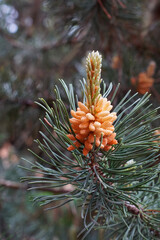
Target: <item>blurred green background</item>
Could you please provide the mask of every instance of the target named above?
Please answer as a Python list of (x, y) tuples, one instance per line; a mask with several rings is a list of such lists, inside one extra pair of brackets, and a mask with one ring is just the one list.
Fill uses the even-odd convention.
[[(28, 173), (17, 166), (20, 165), (28, 166), (21, 158), (24, 157), (34, 162), (33, 156), (26, 150), (30, 148), (38, 154), (42, 154), (33, 140), (40, 137), (39, 131), (43, 129), (39, 121), (44, 116), (44, 112), (33, 102), (42, 96), (50, 105), (54, 99), (53, 88), (55, 84), (60, 85), (57, 79), (62, 78), (68, 83), (73, 83), (77, 94), (81, 97), (81, 88), (79, 82), (85, 75), (85, 58), (89, 50), (99, 50), (103, 57), (102, 77), (108, 85), (112, 80), (114, 89), (119, 81), (121, 86), (114, 104), (131, 88), (133, 93), (137, 90), (135, 85), (132, 85), (131, 78), (137, 77), (139, 73), (145, 72), (151, 60), (156, 63), (156, 69), (153, 76), (154, 83), (149, 90), (152, 94), (151, 101), (154, 106), (158, 106), (160, 101), (160, 0), (147, 1), (143, 0), (94, 0), (90, 1), (70, 0), (0, 0), (0, 240), (60, 240), (75, 239), (82, 226), (80, 214), (73, 203), (56, 210), (48, 212), (32, 202), (33, 197), (38, 194), (32, 191), (27, 191), (27, 187), (19, 179)], [(87, 239), (105, 239), (103, 231), (91, 233)]]

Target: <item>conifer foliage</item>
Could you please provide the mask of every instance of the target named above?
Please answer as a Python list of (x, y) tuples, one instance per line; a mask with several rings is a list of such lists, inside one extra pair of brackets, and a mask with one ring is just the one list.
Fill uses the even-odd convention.
[[(54, 91), (56, 98), (51, 108), (43, 98), (38, 103), (45, 111), (45, 118), (41, 122), (47, 130), (47, 134), (40, 132), (43, 138), (43, 141), (36, 140), (39, 147), (45, 154), (46, 158), (37, 155), (33, 152), (38, 161), (31, 163), (31, 168), (27, 169), (31, 173), (22, 180), (33, 184), (32, 189), (42, 188), (50, 189), (54, 189), (66, 186), (70, 186), (67, 193), (56, 194), (50, 193), (35, 197), (35, 201), (42, 205), (46, 205), (48, 209), (56, 208), (73, 201), (81, 208), (81, 214), (84, 224), (84, 228), (79, 235), (83, 240), (92, 229), (104, 228), (106, 231), (106, 239), (143, 239), (158, 239), (160, 235), (160, 204), (158, 200), (159, 194), (159, 167), (158, 163), (160, 134), (155, 134), (156, 128), (152, 128), (152, 123), (160, 117), (157, 113), (157, 109), (153, 109), (149, 103), (150, 94), (146, 93), (140, 98), (136, 98), (136, 94), (130, 96), (130, 91), (114, 106), (114, 100), (119, 87), (118, 84), (116, 89), (112, 90), (112, 82), (106, 89), (106, 84), (101, 79), (101, 55), (97, 52), (92, 51), (88, 56), (86, 62), (87, 79), (81, 82), (83, 94), (83, 100), (78, 98), (72, 85), (67, 86), (63, 80), (59, 81), (64, 90), (68, 99), (68, 103), (63, 103), (59, 89), (56, 85)], [(31, 172), (38, 172), (38, 176), (32, 175)]]

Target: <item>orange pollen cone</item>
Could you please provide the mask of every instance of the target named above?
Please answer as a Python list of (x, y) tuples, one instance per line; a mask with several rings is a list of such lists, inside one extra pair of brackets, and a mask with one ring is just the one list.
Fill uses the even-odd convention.
[[(115, 140), (116, 134), (115, 132), (114, 134), (114, 128), (113, 123), (116, 119), (117, 117), (115, 112), (110, 113), (111, 105), (110, 101), (107, 101), (107, 99), (102, 97), (100, 97), (95, 106), (95, 109), (99, 109), (95, 113), (91, 113), (89, 109), (83, 103), (79, 102), (78, 103), (79, 107), (77, 111), (72, 111), (71, 109), (71, 115), (74, 117), (70, 119), (70, 121), (73, 131), (75, 131), (75, 135), (74, 137), (71, 133), (67, 135), (69, 139), (73, 141), (74, 144), (78, 149), (81, 145), (83, 148), (83, 155), (86, 156), (93, 148), (94, 138), (95, 140), (95, 147), (99, 147), (105, 151), (109, 151), (113, 144), (114, 145), (118, 143), (116, 139)], [(75, 150), (75, 147), (71, 145), (68, 148), (69, 151)], [(101, 136), (103, 136), (102, 143), (101, 142)], [(80, 114), (83, 117), (79, 118)], [(79, 110), (80, 107), (80, 112)]]
[(131, 83), (136, 89), (140, 94), (146, 94), (144, 93), (149, 92), (154, 83), (154, 79), (153, 76), (155, 71), (156, 65), (157, 64), (153, 61), (151, 61), (146, 71), (147, 72), (143, 72), (139, 73), (139, 74), (136, 78), (134, 77), (131, 78)]

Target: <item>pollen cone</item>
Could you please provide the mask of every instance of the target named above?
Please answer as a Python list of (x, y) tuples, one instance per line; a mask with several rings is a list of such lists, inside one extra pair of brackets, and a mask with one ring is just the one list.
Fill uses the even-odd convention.
[(152, 86), (154, 82), (154, 79), (150, 77), (148, 77), (146, 73), (140, 73), (138, 77), (138, 84), (137, 91), (141, 94), (145, 94), (145, 93), (150, 91), (150, 89)]
[[(78, 102), (78, 106), (77, 111), (71, 110), (72, 119), (70, 117), (70, 122), (75, 135), (74, 137), (71, 133), (67, 135), (73, 142), (74, 146), (69, 146), (67, 150), (71, 151), (82, 146), (83, 150), (83, 155), (87, 156), (86, 155), (92, 150), (94, 141), (95, 141), (95, 146), (100, 148), (106, 151), (110, 150), (113, 145), (117, 144), (117, 140), (115, 139), (116, 135), (114, 132), (114, 128), (113, 123), (117, 117), (115, 112), (110, 112), (112, 108), (111, 102), (106, 99), (108, 98), (103, 98), (100, 93), (101, 73), (101, 57), (98, 52), (93, 52), (88, 55), (86, 63), (87, 76), (86, 93), (86, 103)], [(101, 137), (103, 138), (101, 143)]]
[(154, 83), (154, 78), (151, 76), (153, 76), (155, 72), (156, 64), (154, 61), (151, 61), (147, 68), (146, 72), (143, 72), (139, 73), (138, 77), (136, 78), (131, 78), (131, 84), (136, 87), (136, 90), (141, 94), (146, 94), (144, 93), (149, 92)]

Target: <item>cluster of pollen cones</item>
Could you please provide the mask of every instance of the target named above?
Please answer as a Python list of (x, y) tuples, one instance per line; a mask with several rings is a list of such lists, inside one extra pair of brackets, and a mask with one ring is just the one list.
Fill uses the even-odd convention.
[(134, 87), (135, 85), (137, 89), (136, 90), (141, 94), (146, 94), (144, 93), (149, 92), (154, 83), (154, 79), (153, 76), (155, 72), (156, 64), (154, 61), (151, 61), (148, 67), (146, 72), (143, 72), (139, 73), (138, 77), (136, 79), (135, 77), (131, 78), (131, 82)]
[[(109, 113), (112, 108), (111, 102), (101, 96), (100, 96), (94, 108), (95, 109), (94, 113), (91, 113), (87, 106), (80, 102), (78, 102), (78, 106), (77, 111), (75, 111), (71, 110), (71, 112), (72, 118), (70, 118), (70, 122), (74, 133), (73, 135), (71, 130), (70, 129), (70, 134), (66, 135), (73, 141), (74, 146), (70, 145), (68, 148), (69, 152), (81, 146), (83, 147), (83, 155), (86, 155), (85, 156), (92, 150), (94, 141), (95, 141), (95, 145), (106, 151), (108, 151), (112, 146), (113, 145), (117, 144), (117, 140), (115, 139), (116, 135), (116, 133), (114, 133), (114, 128), (113, 123), (116, 119), (117, 117), (115, 112)], [(101, 142), (101, 136), (103, 136), (102, 143)]]

